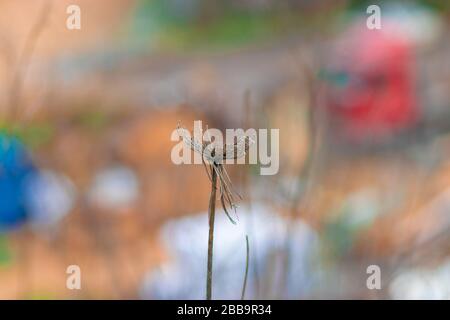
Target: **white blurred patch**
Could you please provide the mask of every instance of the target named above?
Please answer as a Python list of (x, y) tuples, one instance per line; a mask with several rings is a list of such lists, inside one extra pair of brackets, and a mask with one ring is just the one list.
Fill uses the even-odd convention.
[(69, 213), (73, 206), (76, 192), (73, 184), (69, 178), (61, 174), (48, 170), (41, 170), (28, 176), (25, 182), (25, 204), (30, 220), (31, 225), (36, 228), (49, 226), (53, 226)]
[[(384, 10), (382, 9), (382, 19), (386, 18), (387, 22), (395, 25), (396, 30), (404, 36), (408, 38), (408, 40), (418, 46), (426, 46), (436, 41), (445, 29), (443, 22), (438, 15), (431, 10), (429, 10), (424, 7), (411, 4), (409, 5), (401, 4), (391, 4)], [(384, 12), (386, 13), (384, 18), (383, 15)]]
[(129, 168), (122, 166), (117, 166), (105, 169), (96, 174), (88, 193), (89, 202), (96, 207), (107, 210), (118, 210), (126, 208), (132, 204), (138, 196), (139, 190), (139, 185), (138, 180), (134, 172)]
[(409, 300), (424, 299), (450, 299), (450, 260), (447, 260), (444, 264), (434, 269), (410, 269), (400, 273), (392, 282), (389, 287), (389, 294), (394, 299), (405, 299)]
[[(316, 232), (300, 219), (293, 225), (291, 242), (289, 244), (291, 255), (287, 272), (289, 281), (286, 290), (281, 287), (283, 272), (283, 251), (286, 247), (286, 232), (287, 220), (275, 213), (269, 206), (253, 205), (251, 209), (247, 207), (241, 207), (236, 211), (239, 218), (236, 225), (231, 224), (222, 209), (216, 211), (214, 250), (213, 281), (213, 299), (239, 299), (243, 283), (246, 257), (246, 248), (245, 235), (249, 234), (250, 256), (249, 273), (246, 294), (246, 299), (280, 297), (280, 288), (284, 298), (298, 298), (308, 294), (315, 279), (313, 275), (314, 271), (313, 258), (318, 247), (318, 238)], [(141, 297), (145, 299), (205, 299), (208, 229), (207, 212), (179, 219), (165, 224), (162, 230), (162, 240), (171, 259), (159, 268), (148, 273), (144, 279), (141, 289)]]

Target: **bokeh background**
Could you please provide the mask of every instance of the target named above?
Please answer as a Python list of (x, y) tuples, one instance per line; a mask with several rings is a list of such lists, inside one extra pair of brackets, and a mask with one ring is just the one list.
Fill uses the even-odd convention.
[[(206, 268), (207, 210), (210, 185), (202, 165), (175, 166), (169, 158), (174, 142), (169, 139), (179, 120), (190, 130), (197, 119), (212, 128), (280, 128), (280, 171), (275, 176), (260, 176), (258, 165), (228, 165), (228, 172), (244, 200), (239, 202), (237, 226), (232, 225), (219, 209), (216, 225), (213, 298), (240, 299), (246, 259), (245, 235), (249, 236), (250, 258), (246, 298), (332, 299), (450, 299), (450, 2), (434, 0), (411, 1), (205, 0), (2, 0), (0, 10), (0, 299), (119, 299), (204, 298)], [(67, 7), (73, 3), (81, 7), (81, 30), (66, 29)], [(368, 5), (380, 5), (382, 29), (370, 31), (366, 26)], [(68, 265), (78, 265), (81, 270), (81, 291), (66, 288)], [(381, 269), (381, 290), (369, 290), (366, 284), (370, 264)]]

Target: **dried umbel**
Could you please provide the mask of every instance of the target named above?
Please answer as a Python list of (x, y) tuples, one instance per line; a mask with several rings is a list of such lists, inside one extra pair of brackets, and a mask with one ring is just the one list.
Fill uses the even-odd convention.
[[(217, 185), (218, 180), (220, 195), (220, 200), (227, 216), (232, 223), (236, 223), (231, 217), (228, 210), (230, 207), (236, 211), (235, 197), (242, 198), (233, 187), (231, 180), (224, 166), (225, 159), (237, 159), (243, 157), (249, 149), (250, 145), (254, 142), (253, 139), (245, 135), (237, 138), (237, 141), (230, 144), (224, 144), (213, 141), (208, 134), (206, 141), (198, 141), (194, 138), (191, 138), (188, 132), (178, 124), (177, 130), (179, 135), (188, 146), (194, 151), (201, 155), (201, 159), (211, 183), (211, 191), (208, 211), (209, 225), (208, 248), (207, 262), (206, 283), (206, 300), (212, 300), (212, 281), (213, 259), (214, 226), (215, 216), (215, 208)], [(209, 133), (208, 129), (205, 133)]]
[(245, 135), (239, 136), (233, 144), (223, 144), (212, 141), (211, 137), (207, 137), (205, 141), (200, 142), (190, 137), (189, 133), (179, 123), (177, 129), (179, 134), (183, 139), (183, 141), (194, 151), (202, 155), (202, 161), (209, 179), (212, 183), (213, 174), (218, 177), (220, 197), (221, 204), (229, 220), (234, 224), (236, 223), (231, 216), (229, 212), (230, 207), (236, 212), (237, 206), (235, 202), (236, 198), (242, 199), (242, 196), (236, 191), (224, 166), (225, 160), (230, 159), (236, 160), (245, 156), (251, 145), (255, 141), (249, 136)]
[(208, 248), (207, 262), (206, 283), (206, 300), (212, 300), (212, 280), (213, 258), (214, 225), (215, 217), (215, 208), (217, 185), (218, 180), (220, 195), (220, 200), (227, 216), (232, 223), (235, 224), (229, 213), (228, 209), (231, 208), (236, 211), (235, 197), (242, 198), (233, 187), (231, 180), (224, 166), (225, 159), (237, 159), (243, 157), (249, 149), (250, 145), (255, 141), (250, 137), (245, 135), (237, 138), (232, 144), (223, 144), (212, 140), (207, 129), (207, 137), (198, 142), (195, 138), (191, 138), (189, 132), (178, 124), (177, 130), (179, 135), (188, 146), (194, 151), (201, 155), (201, 159), (211, 183), (211, 191), (208, 211), (209, 225)]

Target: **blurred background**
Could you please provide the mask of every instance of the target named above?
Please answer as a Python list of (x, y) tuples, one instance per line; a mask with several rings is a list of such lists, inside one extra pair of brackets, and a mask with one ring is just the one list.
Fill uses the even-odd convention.
[[(275, 176), (260, 176), (258, 165), (227, 165), (231, 178), (243, 198), (237, 210), (238, 224), (232, 225), (217, 205), (213, 298), (239, 299), (245, 272), (246, 252), (245, 234), (249, 236), (250, 258), (246, 298), (311, 299), (450, 299), (450, 2), (436, 0), (406, 1), (214, 0), (1, 0), (0, 13), (0, 299), (203, 299), (205, 292), (208, 202), (210, 183), (202, 165), (175, 166), (169, 156), (175, 143), (169, 139), (179, 120), (191, 131), (194, 119), (214, 128), (280, 128), (280, 170)], [(368, 30), (366, 7), (374, 3), (381, 7), (381, 30)], [(74, 4), (81, 8), (81, 30), (68, 30), (66, 7)], [(81, 267), (81, 290), (69, 290), (66, 285), (68, 265)], [(369, 290), (366, 283), (370, 264), (381, 269), (381, 290)]]

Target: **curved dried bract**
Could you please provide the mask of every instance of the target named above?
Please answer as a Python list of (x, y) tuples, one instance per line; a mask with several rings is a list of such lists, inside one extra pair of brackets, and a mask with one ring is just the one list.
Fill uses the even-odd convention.
[(192, 150), (201, 154), (203, 153), (204, 146), (199, 142), (196, 140), (191, 138), (189, 132), (189, 131), (182, 127), (180, 126), (182, 125), (178, 124), (177, 129), (178, 134), (183, 138), (183, 142), (189, 146)]
[(249, 136), (243, 135), (245, 136), (242, 136), (238, 137), (237, 142), (233, 144), (226, 144), (225, 147), (224, 159), (238, 159), (246, 155), (247, 151), (248, 151), (250, 146), (254, 143), (254, 140)]

